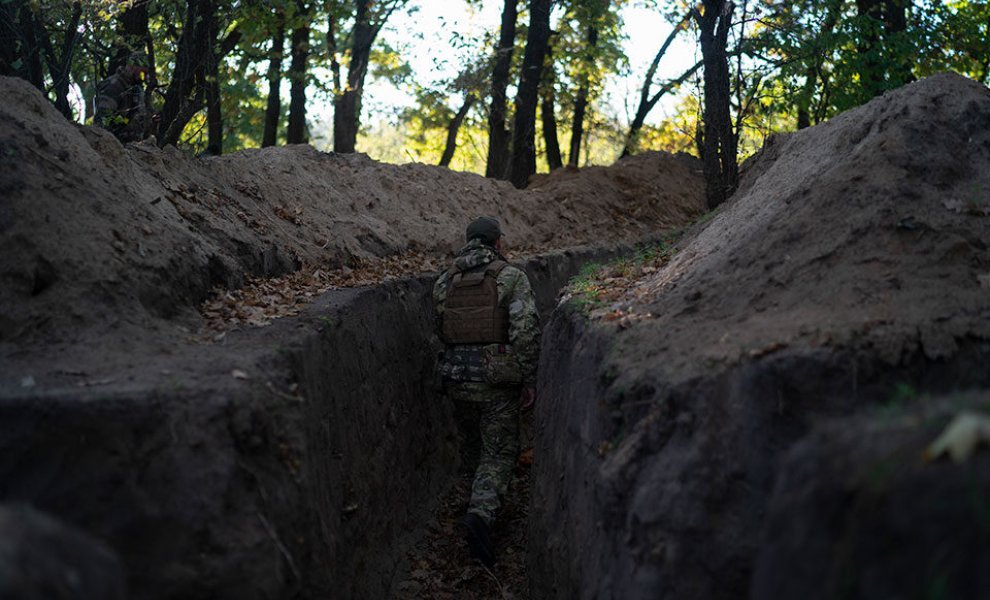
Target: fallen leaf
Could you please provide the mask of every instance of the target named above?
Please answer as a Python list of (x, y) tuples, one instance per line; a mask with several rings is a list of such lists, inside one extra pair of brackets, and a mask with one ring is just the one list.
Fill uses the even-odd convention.
[(77, 387), (90, 387), (106, 385), (114, 382), (116, 380), (112, 378), (108, 378), (106, 379), (94, 380), (90, 380), (84, 381), (77, 383)]
[(990, 442), (990, 417), (982, 414), (964, 412), (955, 416), (942, 433), (926, 449), (924, 455), (925, 460), (929, 462), (939, 458), (947, 453), (955, 463), (960, 463), (966, 460), (976, 449), (982, 443)]
[(758, 358), (787, 347), (787, 343), (781, 342), (775, 342), (761, 348), (752, 350), (749, 354), (754, 358)]
[(245, 371), (238, 369), (233, 369), (230, 374), (233, 378), (241, 380), (245, 380), (250, 379), (248, 375)]
[(954, 198), (949, 198), (942, 201), (943, 206), (950, 211), (955, 212), (961, 214), (964, 210), (964, 204), (961, 200)]

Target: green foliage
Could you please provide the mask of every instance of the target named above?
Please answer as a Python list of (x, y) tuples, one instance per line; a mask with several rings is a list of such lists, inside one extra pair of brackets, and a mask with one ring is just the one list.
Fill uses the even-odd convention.
[(769, 124), (770, 131), (795, 127), (803, 112), (813, 124), (864, 103), (882, 92), (940, 71), (955, 71), (986, 83), (990, 74), (990, 54), (987, 49), (990, 21), (990, 9), (984, 0), (916, 0), (906, 2), (901, 25), (890, 0), (872, 0), (861, 5), (884, 5), (872, 12), (849, 0), (769, 0), (762, 9), (751, 40), (744, 48), (745, 53), (766, 70), (765, 84), (770, 100), (757, 107), (763, 115), (778, 114)]
[(581, 312), (587, 313), (604, 307), (637, 280), (665, 264), (676, 253), (673, 246), (680, 232), (668, 235), (656, 243), (643, 246), (630, 256), (626, 256), (606, 263), (587, 263), (580, 268), (578, 274), (569, 281), (565, 289), (566, 293), (570, 295), (572, 304)]
[[(756, 151), (770, 133), (818, 123), (892, 88), (939, 71), (950, 70), (990, 84), (990, 4), (985, 0), (908, 0), (902, 23), (892, 21), (891, 0), (737, 0), (732, 35), (733, 106), (742, 157)], [(360, 147), (383, 160), (437, 162), (444, 149), (448, 124), (469, 97), (473, 103), (460, 129), (452, 168), (483, 173), (488, 140), (487, 119), (496, 30), (473, 35), (451, 29), (448, 42), (457, 59), (435, 58), (436, 69), (457, 73), (438, 82), (411, 71), (406, 47), (377, 40), (371, 51), (369, 74), (407, 91), (414, 105), (397, 113), (392, 122), (376, 123), (361, 136)], [(226, 150), (260, 146), (268, 89), (267, 72), (273, 33), (280, 22), (290, 31), (305, 24), (310, 27), (308, 82), (318, 90), (317, 99), (329, 100), (345, 86), (357, 3), (347, 0), (216, 0), (220, 42), (236, 30), (240, 40), (219, 67)], [(566, 153), (579, 90), (586, 86), (589, 99), (581, 164), (611, 162), (624, 145), (625, 125), (604, 108), (603, 92), (609, 79), (631, 72), (623, 47), (626, 37), (623, 10), (632, 0), (561, 0), (555, 4), (550, 85), (554, 96), (559, 137)], [(75, 39), (71, 27), (75, 3), (63, 0), (22, 0), (37, 25), (30, 31), (46, 33), (56, 51), (67, 37), (78, 41), (71, 56), (70, 74), (76, 121), (87, 121), (96, 84), (110, 74), (111, 58), (123, 49), (146, 49), (144, 39), (128, 39), (122, 33), (121, 19), (134, 0), (83, 0)], [(176, 53), (187, 19), (187, 0), (155, 0), (147, 4), (157, 91), (151, 95), (153, 108), (160, 110), (164, 91), (177, 77)], [(26, 76), (29, 69), (41, 69), (41, 85), (54, 101), (56, 94), (52, 68), (22, 32), (20, 0), (0, 0), (9, 38), (0, 49), (0, 69)], [(670, 119), (657, 126), (645, 126), (636, 138), (637, 148), (695, 152), (700, 108), (697, 92), (685, 94)], [(376, 27), (397, 10), (416, 10), (410, 0), (387, 0), (369, 3), (369, 21)], [(205, 110), (190, 121), (180, 140), (194, 151), (205, 147)], [(517, 83), (526, 36), (526, 2), (520, 2), (512, 80)], [(678, 23), (690, 5), (682, 0), (642, 1)], [(546, 170), (542, 135), (537, 138), (540, 168)], [(285, 45), (282, 70), (289, 70), (289, 47)], [(881, 11), (864, 9), (887, 2)], [(342, 84), (337, 86), (334, 69), (340, 72)], [(480, 6), (480, 0), (464, 0), (469, 5)], [(694, 90), (689, 80), (682, 89)]]

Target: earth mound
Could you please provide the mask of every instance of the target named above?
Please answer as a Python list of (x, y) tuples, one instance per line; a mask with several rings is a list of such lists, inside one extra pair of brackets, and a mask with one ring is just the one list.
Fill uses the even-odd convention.
[(160, 151), (152, 142), (122, 146), (106, 131), (69, 124), (33, 87), (18, 78), (0, 78), (0, 151), (5, 165), (0, 175), (0, 249), (4, 258), (0, 272), (0, 342), (19, 346), (78, 338), (85, 328), (140, 331), (172, 318), (193, 330), (201, 324), (195, 310), (214, 288), (239, 288), (247, 276), (272, 277), (308, 266), (325, 269), (352, 267), (363, 259), (415, 252), (441, 257), (458, 248), (465, 223), (478, 214), (500, 215), (511, 247), (531, 251), (610, 241), (635, 240), (654, 233), (657, 229), (682, 223), (702, 211), (701, 184), (696, 166), (684, 159), (654, 152), (620, 163), (614, 179), (627, 184), (597, 187), (581, 172), (533, 191), (517, 191), (507, 183), (419, 164), (396, 166), (378, 163), (362, 155), (326, 154), (305, 146), (271, 148), (209, 158), (191, 158), (170, 147)]
[[(105, 132), (68, 124), (37, 91), (21, 81), (0, 78), (0, 157), (0, 250), (0, 500), (33, 506), (109, 546), (119, 557), (128, 590), (140, 598), (198, 598), (392, 597), (409, 573), (406, 551), (457, 474), (457, 439), (452, 410), (434, 383), (436, 348), (429, 268), (458, 246), (466, 222), (479, 214), (500, 215), (516, 255), (540, 252), (519, 264), (529, 272), (540, 311), (548, 314), (561, 287), (584, 263), (614, 257), (664, 226), (680, 226), (702, 211), (701, 179), (691, 161), (662, 154), (643, 155), (615, 166), (617, 185), (597, 172), (560, 174), (561, 182), (530, 191), (437, 167), (381, 165), (362, 156), (325, 155), (306, 147), (275, 148), (211, 158), (194, 158), (146, 143), (123, 146)], [(293, 316), (234, 330), (210, 330), (210, 315), (243, 291), (259, 310), (285, 299), (283, 288), (295, 280), (319, 280), (319, 290), (289, 297), (306, 302)], [(353, 287), (320, 293), (330, 281), (350, 282)]]
[[(950, 397), (959, 390), (990, 388), (990, 101), (988, 88), (956, 75), (938, 75), (899, 89), (813, 128), (771, 139), (750, 166), (740, 191), (702, 230), (682, 241), (668, 262), (592, 315), (606, 317), (588, 322), (574, 310), (558, 312), (545, 337), (552, 350), (541, 365), (543, 402), (538, 417), (544, 432), (537, 450), (532, 539), (547, 538), (551, 551), (530, 556), (543, 597), (617, 597), (736, 598), (747, 595), (763, 541), (784, 532), (764, 529), (771, 494), (798, 495), (810, 484), (796, 476), (779, 481), (805, 487), (775, 490), (780, 458), (817, 423), (832, 417), (868, 421), (874, 406), (932, 395)], [(945, 477), (927, 478), (919, 455), (905, 467), (952, 498), (967, 465), (940, 467)], [(906, 585), (924, 590), (928, 553), (906, 552)], [(902, 514), (938, 516), (938, 492), (913, 498), (917, 504)], [(809, 569), (805, 580), (786, 589), (826, 590), (827, 569)], [(979, 569), (954, 570), (948, 591), (973, 589)], [(850, 577), (866, 577), (888, 557), (858, 551), (864, 563)], [(929, 537), (899, 530), (901, 544), (923, 550)], [(979, 525), (977, 512), (944, 524), (950, 531)], [(753, 597), (778, 597), (763, 578)], [(868, 464), (882, 469), (882, 451), (862, 454)], [(828, 508), (844, 518), (842, 498), (832, 495)], [(981, 495), (989, 492), (984, 478), (973, 481)], [(838, 544), (815, 556), (819, 560), (843, 548)], [(879, 589), (853, 580), (848, 589)], [(796, 522), (810, 522), (806, 515), (788, 514)]]

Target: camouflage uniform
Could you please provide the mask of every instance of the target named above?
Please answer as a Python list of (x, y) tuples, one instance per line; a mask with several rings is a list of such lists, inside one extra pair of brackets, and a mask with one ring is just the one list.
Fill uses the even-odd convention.
[[(510, 265), (499, 273), (496, 280), (499, 306), (507, 306), (509, 317), (509, 343), (507, 352), (497, 359), (502, 362), (485, 360), (494, 356), (489, 351), (500, 346), (504, 350), (507, 346), (498, 344), (482, 345), (468, 344), (448, 345), (440, 366), (447, 396), (454, 401), (464, 446), (463, 453), (469, 457), (473, 450), (480, 454), (473, 484), (468, 512), (477, 514), (490, 526), (500, 505), (500, 498), (507, 490), (518, 451), (518, 422), (521, 390), (525, 387), (535, 387), (540, 335), (539, 319), (534, 297), (528, 278), (522, 270)], [(483, 266), (503, 258), (492, 248), (474, 238), (461, 250), (455, 260), (452, 269), (441, 274), (432, 290), (438, 325), (442, 318), (449, 284), (453, 273)], [(509, 372), (512, 383), (493, 385), (493, 369)], [(480, 431), (480, 449), (470, 443), (472, 429)]]
[(122, 70), (98, 83), (94, 104), (94, 126), (103, 128), (111, 132), (123, 143), (143, 140), (148, 136), (150, 123), (143, 86), (140, 80), (132, 79)]

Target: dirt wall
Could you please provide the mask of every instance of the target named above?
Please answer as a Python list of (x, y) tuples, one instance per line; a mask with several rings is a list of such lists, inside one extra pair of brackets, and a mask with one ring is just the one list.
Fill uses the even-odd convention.
[[(983, 528), (979, 510), (946, 520), (942, 504), (961, 503), (959, 482), (973, 466), (924, 465), (918, 453), (889, 486), (876, 491), (830, 463), (817, 474), (789, 452), (824, 421), (846, 417), (848, 429), (866, 435), (879, 407), (910, 407), (932, 395), (950, 412), (957, 393), (985, 395), (990, 387), (990, 226), (990, 89), (956, 75), (939, 75), (899, 89), (821, 125), (769, 141), (734, 198), (702, 229), (681, 242), (671, 260), (606, 307), (613, 320), (588, 317), (571, 304), (557, 311), (549, 324), (542, 359), (530, 539), (547, 539), (551, 551), (534, 548), (529, 558), (536, 598), (678, 598), (803, 597), (797, 590), (823, 590), (837, 573), (816, 566), (849, 567), (847, 549), (858, 561), (843, 589), (855, 598), (886, 597), (902, 589), (893, 579), (871, 584), (869, 577), (893, 577), (894, 564), (910, 565), (911, 575), (941, 570), (928, 528), (897, 524), (902, 516), (937, 522), (948, 531)], [(863, 459), (862, 470), (885, 469), (883, 452), (846, 438), (834, 444), (811, 439), (802, 454), (841, 465)], [(970, 598), (988, 593), (981, 562), (971, 561), (952, 571), (944, 590)], [(800, 543), (816, 544), (816, 532), (787, 532), (785, 523), (811, 527), (821, 514), (846, 527), (841, 533), (816, 531), (828, 540), (805, 553), (791, 551)], [(865, 530), (893, 535), (905, 558), (902, 564), (870, 549), (869, 535), (855, 531), (859, 522)], [(919, 419), (907, 422), (899, 440), (911, 438), (915, 451), (934, 430)], [(946, 556), (956, 556), (980, 545), (964, 535), (945, 540)], [(781, 588), (770, 583), (778, 567), (794, 574)], [(972, 478), (972, 494), (988, 496), (985, 478)], [(922, 481), (932, 493), (909, 497)], [(924, 590), (923, 576), (907, 579)], [(757, 567), (763, 575), (752, 588)]]
[[(432, 375), (436, 351), (429, 294), (432, 278), (423, 277), (323, 295), (299, 317), (281, 319), (269, 327), (229, 333), (220, 343), (175, 347), (171, 355), (134, 356), (145, 363), (144, 378), (54, 390), (23, 391), (0, 402), (0, 499), (31, 504), (105, 541), (121, 557), (133, 596), (153, 599), (312, 597), (361, 598), (390, 596), (407, 544), (455, 473), (457, 464), (455, 431), (450, 408), (437, 393)], [(585, 261), (607, 259), (630, 247), (586, 248), (543, 255), (526, 263), (542, 310), (554, 306), (557, 290)]]
[(499, 216), (513, 248), (543, 251), (593, 243), (637, 240), (667, 227), (678, 227), (703, 210), (699, 164), (689, 157), (650, 152), (621, 161), (614, 168), (562, 173), (536, 190), (517, 190), (505, 182), (422, 164), (387, 165), (358, 154), (322, 153), (307, 145), (266, 148), (201, 159), (147, 142), (123, 146), (107, 131), (68, 123), (44, 96), (22, 79), (0, 77), (0, 152), (4, 167), (0, 172), (0, 354), (44, 352), (54, 343), (84, 343), (110, 329), (135, 335), (171, 320), (193, 330), (202, 324), (196, 309), (216, 289), (239, 288), (248, 276), (271, 277), (308, 266), (325, 270), (356, 266), (357, 261), (413, 251), (443, 258), (461, 246), (466, 223), (482, 214)]

